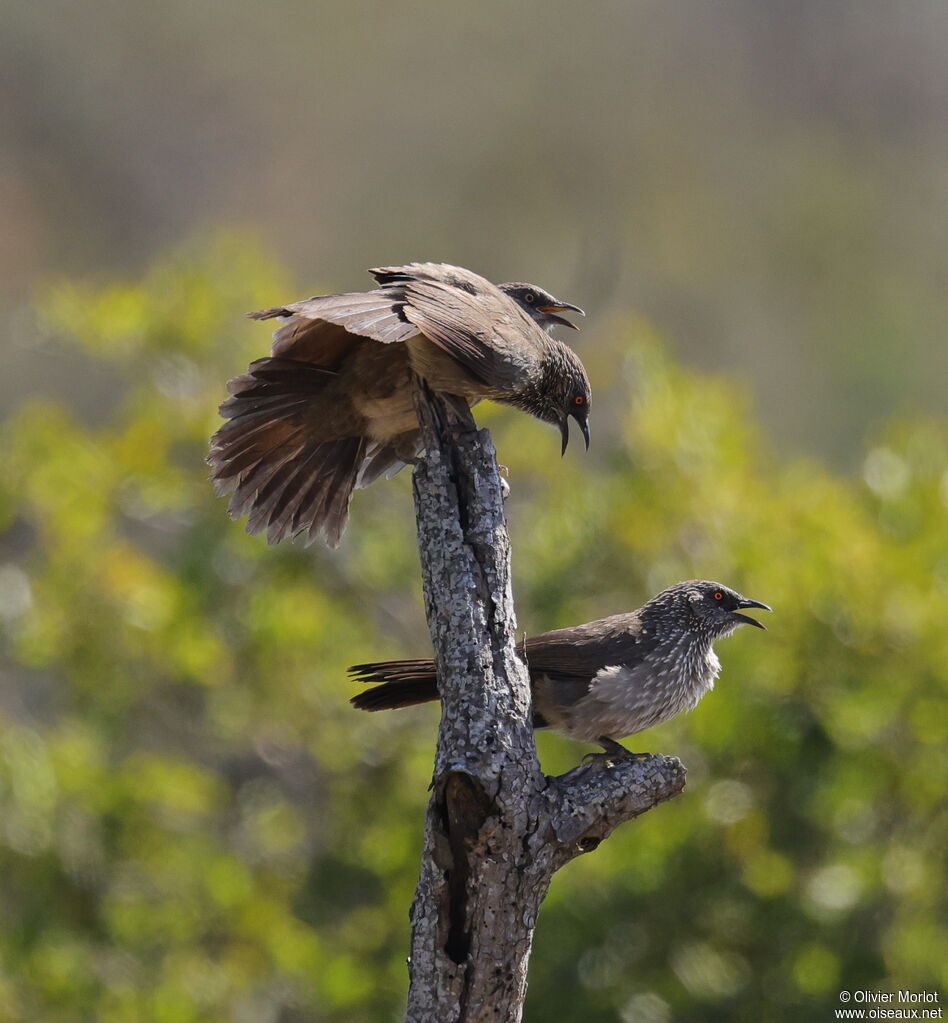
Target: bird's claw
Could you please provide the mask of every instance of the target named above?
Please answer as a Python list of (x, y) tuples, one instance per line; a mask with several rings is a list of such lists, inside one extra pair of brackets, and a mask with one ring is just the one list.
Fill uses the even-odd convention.
[(611, 764), (616, 764), (622, 761), (634, 761), (647, 759), (651, 757), (652, 753), (640, 753), (631, 751), (617, 742), (606, 737), (602, 737), (598, 740), (604, 751), (586, 754), (582, 759), (583, 764), (597, 765), (597, 769), (605, 769)]
[(601, 752), (592, 752), (582, 756), (581, 765), (591, 770), (598, 771), (608, 770), (609, 768), (617, 759), (612, 754)]

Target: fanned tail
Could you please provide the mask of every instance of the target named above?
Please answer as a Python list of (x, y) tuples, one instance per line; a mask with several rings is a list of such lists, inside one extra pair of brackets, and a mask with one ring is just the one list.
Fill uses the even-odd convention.
[(356, 487), (361, 489), (368, 486), (383, 474), (390, 480), (406, 466), (407, 451), (417, 456), (422, 450), (420, 431), (403, 435), (396, 444), (383, 444), (373, 443), (367, 446), (364, 461), (361, 467)]
[(217, 495), (233, 494), (228, 510), (234, 519), (249, 513), (248, 533), (266, 531), (269, 544), (304, 533), (308, 545), (323, 531), (329, 546), (337, 546), (347, 521), (352, 491), (364, 456), (365, 440), (359, 435), (322, 441), (318, 435), (318, 418), (314, 414), (320, 394), (335, 373), (308, 363), (290, 359), (266, 358), (253, 362), (248, 373), (232, 380), (228, 386), (232, 396), (221, 405), (221, 414), (229, 420), (214, 436), (208, 459)]
[(357, 708), (368, 711), (395, 709), (437, 700), (439, 696), (434, 661), (427, 659), (368, 663), (350, 667), (348, 671), (352, 680), (366, 683), (373, 682), (383, 683), (353, 697), (350, 702)]

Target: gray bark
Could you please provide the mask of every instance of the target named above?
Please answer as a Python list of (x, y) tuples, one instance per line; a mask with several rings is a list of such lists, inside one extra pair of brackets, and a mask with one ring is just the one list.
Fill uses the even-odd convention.
[(430, 800), (427, 812), (421, 874), (411, 912), (412, 935), (407, 1020), (413, 1023), (475, 1023), (521, 1020), (534, 925), (553, 873), (576, 855), (592, 850), (619, 825), (682, 791), (686, 773), (678, 758), (657, 756), (605, 766), (600, 761), (551, 779), (540, 771), (531, 723), (529, 677), (518, 654), (502, 487), (490, 434), (477, 430), (468, 409), (416, 383), (415, 394), (426, 455), (415, 470), (413, 481), (426, 610), (435, 651), (443, 707)]

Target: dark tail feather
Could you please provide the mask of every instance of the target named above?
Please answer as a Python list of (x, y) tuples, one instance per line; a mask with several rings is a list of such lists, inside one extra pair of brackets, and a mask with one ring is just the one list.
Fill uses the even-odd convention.
[[(266, 529), (268, 543), (274, 544), (285, 538), (305, 533), (307, 545), (315, 540), (320, 532), (324, 532), (327, 545), (337, 547), (347, 522), (349, 506), (362, 458), (364, 441), (361, 437), (305, 445), (282, 462), (255, 494), (247, 526), (248, 532), (257, 533)], [(231, 502), (243, 504), (239, 488)]]
[[(350, 703), (358, 709), (369, 711), (396, 709), (438, 700), (437, 680), (434, 662), (430, 659), (402, 660), (369, 663), (351, 666), (347, 670), (352, 681), (366, 683), (381, 683), (351, 698)], [(548, 727), (548, 723), (538, 712), (534, 711), (532, 720), (533, 728), (540, 729)]]
[(398, 660), (368, 663), (350, 666), (347, 670), (352, 680), (364, 683), (398, 681), (410, 679), (436, 679), (436, 671), (434, 661), (430, 659)]
[[(366, 683), (381, 683), (351, 698), (350, 703), (359, 710), (376, 711), (401, 708), (439, 700), (434, 662), (430, 659), (377, 662), (355, 665), (347, 669), (352, 681)], [(532, 721), (534, 728), (547, 728), (549, 723), (535, 710)]]
[(307, 363), (286, 359), (266, 358), (253, 363), (250, 372), (229, 382), (231, 396), (221, 405), (221, 414), (229, 420), (215, 434), (208, 460), (218, 495), (233, 494), (228, 510), (234, 519), (249, 513), (248, 532), (255, 533), (266, 530), (269, 544), (306, 532), (308, 544), (322, 531), (329, 546), (337, 546), (346, 524), (351, 496), (364, 455), (365, 441), (360, 435), (325, 441), (315, 436), (314, 403), (334, 374)]
[(373, 682), (383, 683), (353, 697), (350, 702), (359, 709), (370, 711), (393, 709), (434, 701), (439, 698), (434, 662), (429, 659), (380, 662), (352, 666), (348, 670), (352, 680), (366, 683)]
[(420, 431), (403, 435), (397, 444), (385, 445), (376, 443), (366, 448), (365, 459), (361, 467), (356, 487), (363, 488), (368, 486), (383, 474), (390, 479), (404, 468), (406, 452), (411, 451), (416, 458), (421, 449)]
[(354, 707), (367, 711), (375, 711), (402, 708), (427, 702), (436, 701), (439, 697), (435, 679), (386, 683), (373, 687), (353, 697), (350, 701)]

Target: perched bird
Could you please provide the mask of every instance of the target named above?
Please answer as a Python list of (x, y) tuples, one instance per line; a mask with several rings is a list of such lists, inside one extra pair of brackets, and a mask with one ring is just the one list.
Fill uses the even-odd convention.
[[(664, 722), (683, 710), (691, 710), (712, 687), (721, 667), (712, 645), (744, 623), (765, 629), (764, 625), (738, 611), (749, 607), (771, 611), (766, 604), (745, 597), (720, 583), (693, 579), (670, 586), (635, 611), (537, 635), (524, 641), (523, 655), (530, 674), (534, 728), (551, 727), (578, 741), (598, 743), (611, 755), (629, 753), (617, 741)], [(348, 669), (355, 681), (382, 683), (350, 700), (357, 708), (371, 711), (397, 708), (438, 699), (436, 671), (432, 659), (365, 663)]]
[(576, 420), (589, 447), (590, 384), (580, 359), (568, 346), (548, 335), (555, 325), (575, 326), (560, 312), (582, 310), (531, 284), (514, 283), (497, 286), (466, 269), (434, 262), (370, 270), (380, 287), (369, 292), (322, 296), (248, 314), (255, 319), (281, 318), (271, 357), (259, 359), (227, 385), (231, 396), (219, 408), (226, 422), (213, 437), (208, 458), (217, 495), (233, 494), (228, 510), (233, 518), (249, 513), (248, 532), (266, 531), (270, 544), (305, 532), (309, 544), (321, 530), (330, 546), (337, 546), (346, 523), (353, 488), (366, 486), (385, 472), (391, 475), (418, 455), (421, 444), (411, 387), (411, 369), (424, 378), (432, 389), (459, 397), (472, 405), (485, 398), (511, 405), (560, 428), (565, 453), (570, 416)]

